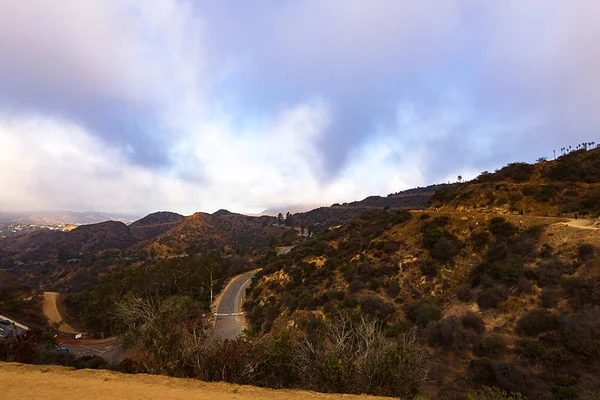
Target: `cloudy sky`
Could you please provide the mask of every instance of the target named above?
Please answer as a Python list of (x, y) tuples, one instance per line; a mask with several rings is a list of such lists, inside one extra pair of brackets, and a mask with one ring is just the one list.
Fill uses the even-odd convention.
[(566, 145), (599, 139), (600, 123), (600, 25), (596, 22), (600, 8), (596, 0), (485, 1), (341, 0), (205, 1), (163, 0), (0, 0), (0, 211), (59, 209), (134, 212), (169, 210), (187, 214), (220, 209), (252, 213), (271, 207), (295, 204), (332, 204), (454, 179), (459, 175), (470, 178), (513, 161), (532, 161)]

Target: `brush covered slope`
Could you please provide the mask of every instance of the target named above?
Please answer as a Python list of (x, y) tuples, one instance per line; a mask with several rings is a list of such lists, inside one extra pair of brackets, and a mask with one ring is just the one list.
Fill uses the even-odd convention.
[(441, 211), (476, 211), (485, 212), (490, 211), (507, 214), (527, 214), (545, 216), (573, 216), (575, 212), (583, 216), (600, 217), (600, 147), (589, 150), (583, 149), (571, 152), (551, 161), (541, 161), (535, 164), (519, 163), (510, 164), (494, 173), (484, 172), (476, 179), (461, 185), (440, 189), (428, 202), (429, 208)]
[(294, 224), (301, 226), (309, 226), (314, 231), (322, 231), (323, 229), (342, 224), (354, 218), (358, 217), (365, 212), (374, 209), (396, 209), (413, 210), (426, 208), (427, 201), (439, 190), (445, 188), (452, 188), (455, 184), (439, 184), (425, 187), (421, 187), (390, 194), (384, 197), (380, 196), (370, 196), (360, 201), (340, 204), (334, 204), (329, 207), (320, 207), (310, 211), (294, 214), (293, 219)]
[(519, 392), (531, 398), (572, 398), (600, 392), (600, 253), (600, 231), (578, 229), (560, 224), (561, 219), (555, 218), (474, 213), (406, 212), (371, 211), (350, 222), (307, 241), (284, 256), (266, 255), (261, 262), (263, 269), (248, 293), (244, 306), (253, 331), (266, 332), (277, 326), (298, 324), (308, 317), (328, 319), (342, 311), (355, 316), (367, 316), (379, 322), (391, 338), (407, 332), (415, 332), (430, 352), (428, 394), (439, 399), (462, 399), (467, 391), (484, 385), (498, 387), (509, 392)]
[(259, 251), (266, 248), (272, 235), (268, 228), (276, 219), (272, 217), (252, 217), (231, 213), (223, 210), (213, 214), (197, 213), (189, 217), (163, 212), (152, 214), (128, 226), (120, 222), (112, 221), (89, 225), (82, 225), (68, 232), (48, 231), (37, 231), (26, 235), (0, 239), (0, 266), (5, 272), (5, 278), (27, 288), (64, 292), (76, 292), (92, 289), (98, 282), (100, 277), (108, 272), (165, 257), (179, 257), (204, 251), (224, 248), (231, 252)]
[(179, 214), (170, 212), (157, 212), (148, 215), (141, 219), (134, 222), (129, 226), (132, 234), (137, 240), (150, 240), (164, 233), (173, 228), (183, 221), (185, 217)]
[(178, 225), (154, 239), (146, 248), (151, 256), (166, 256), (182, 254), (188, 252), (193, 253), (203, 250), (213, 250), (223, 246), (240, 250), (265, 248), (269, 242), (268, 226), (277, 221), (274, 217), (265, 216), (257, 217), (241, 215), (224, 210), (220, 210), (212, 214), (199, 212), (187, 217)]

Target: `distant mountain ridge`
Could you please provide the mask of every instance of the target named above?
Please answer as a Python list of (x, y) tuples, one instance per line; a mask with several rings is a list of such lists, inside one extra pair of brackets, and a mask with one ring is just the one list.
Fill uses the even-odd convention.
[(140, 218), (138, 215), (119, 213), (89, 212), (57, 211), (38, 211), (12, 212), (0, 211), (0, 223), (14, 223), (48, 225), (62, 224), (79, 225), (103, 222), (110, 220), (114, 220), (123, 222), (128, 224)]

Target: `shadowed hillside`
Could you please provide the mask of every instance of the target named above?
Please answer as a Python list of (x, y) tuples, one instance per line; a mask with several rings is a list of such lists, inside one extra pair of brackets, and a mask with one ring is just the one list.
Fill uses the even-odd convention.
[(155, 212), (139, 220), (134, 222), (129, 226), (132, 234), (137, 240), (150, 240), (171, 229), (183, 221), (185, 217), (179, 214), (170, 212)]

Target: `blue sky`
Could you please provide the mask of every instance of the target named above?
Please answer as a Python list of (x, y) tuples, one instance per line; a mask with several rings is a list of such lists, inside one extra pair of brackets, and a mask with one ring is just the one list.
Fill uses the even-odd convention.
[(599, 6), (592, 0), (507, 1), (503, 2), (379, 0), (375, 2), (352, 0), (245, 1), (125, 0), (0, 0), (0, 165), (0, 210), (58, 209), (138, 212), (169, 210), (185, 213), (223, 209), (251, 213), (284, 205), (318, 205), (349, 201), (428, 184), (476, 176), (481, 170), (492, 170), (512, 161), (532, 161), (566, 145), (597, 139), (600, 122), (600, 28), (595, 19)]

